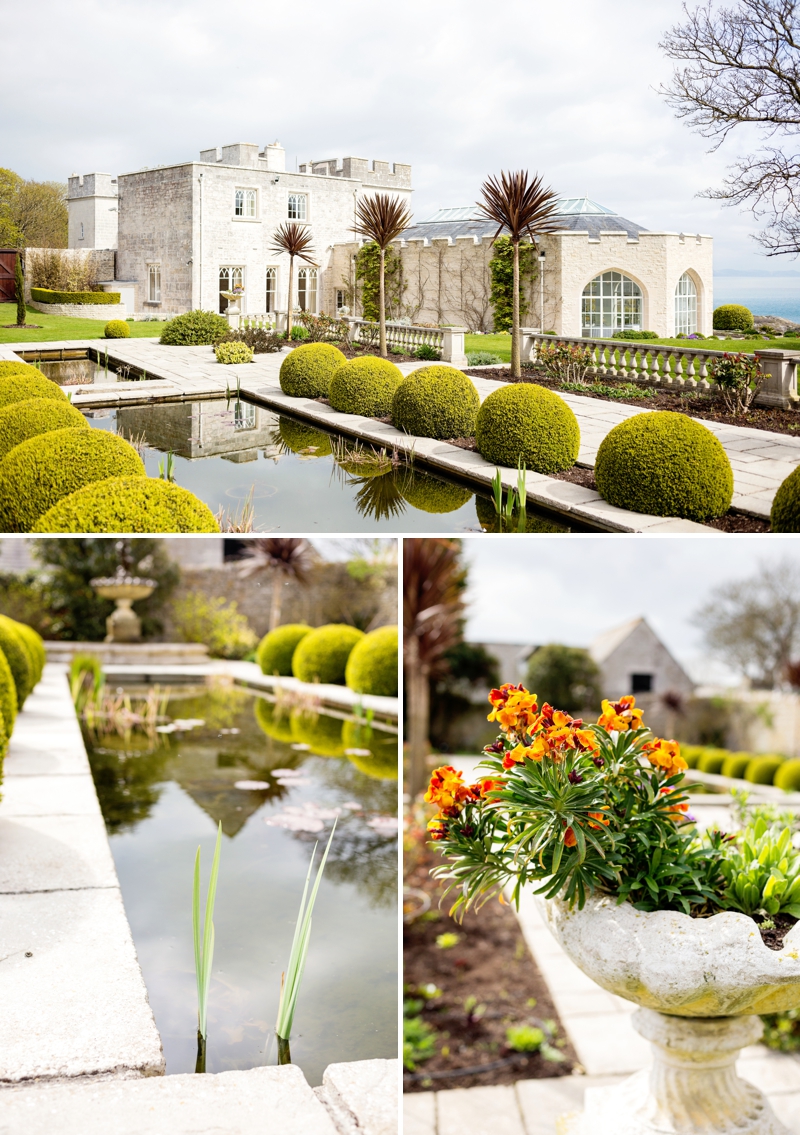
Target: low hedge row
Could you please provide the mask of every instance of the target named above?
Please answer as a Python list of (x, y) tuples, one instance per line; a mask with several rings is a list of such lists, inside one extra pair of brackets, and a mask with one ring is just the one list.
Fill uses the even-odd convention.
[(63, 292), (44, 288), (32, 287), (31, 292), (31, 299), (36, 302), (48, 304), (103, 305), (119, 305), (121, 297), (120, 293), (100, 291), (96, 292)]
[(682, 745), (681, 752), (689, 767), (704, 772), (743, 780), (750, 783), (775, 786), (790, 791), (800, 791), (800, 760), (785, 758), (778, 754), (755, 754), (747, 752), (734, 752), (712, 747)]
[(3, 776), (3, 763), (18, 711), (23, 707), (25, 700), (41, 678), (46, 658), (42, 639), (32, 628), (9, 617), (0, 615), (0, 784)]
[(366, 724), (353, 721), (341, 721), (337, 718), (301, 710), (286, 712), (264, 698), (255, 698), (254, 715), (259, 726), (268, 737), (286, 744), (294, 742), (307, 745), (314, 755), (335, 758), (345, 757), (362, 773), (376, 779), (397, 779), (399, 770), (397, 737)]

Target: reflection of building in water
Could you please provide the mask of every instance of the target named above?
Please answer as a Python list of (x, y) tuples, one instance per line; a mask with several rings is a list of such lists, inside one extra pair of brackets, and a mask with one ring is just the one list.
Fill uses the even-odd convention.
[(256, 461), (259, 450), (271, 445), (273, 432), (278, 428), (278, 416), (269, 410), (241, 401), (209, 400), (194, 402), (180, 402), (151, 406), (120, 408), (117, 413), (117, 430), (126, 438), (142, 438), (143, 444), (161, 451), (171, 451), (178, 456), (190, 459), (217, 456), (236, 462)]

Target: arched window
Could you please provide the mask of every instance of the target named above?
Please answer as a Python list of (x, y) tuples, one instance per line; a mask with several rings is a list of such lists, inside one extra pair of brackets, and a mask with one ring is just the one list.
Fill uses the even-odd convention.
[(220, 313), (225, 313), (230, 302), (222, 293), (231, 291), (236, 287), (243, 288), (244, 268), (237, 266), (221, 266), (219, 273), (219, 309)]
[(277, 290), (277, 267), (271, 266), (266, 268), (266, 286), (265, 309), (266, 313), (271, 313), (276, 310)]
[(619, 272), (607, 271), (596, 277), (585, 287), (582, 297), (582, 336), (589, 338), (611, 338), (621, 330), (642, 330), (643, 300), (641, 289), (634, 281)]
[(301, 311), (316, 312), (317, 296), (317, 270), (313, 268), (300, 268), (298, 272), (297, 292), (298, 306)]
[(689, 335), (697, 332), (697, 291), (695, 283), (689, 273), (684, 273), (679, 280), (675, 292), (675, 333)]

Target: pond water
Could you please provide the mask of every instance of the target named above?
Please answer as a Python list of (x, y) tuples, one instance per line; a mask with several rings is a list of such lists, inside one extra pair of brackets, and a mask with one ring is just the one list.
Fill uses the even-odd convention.
[[(376, 462), (370, 450), (249, 402), (221, 399), (86, 411), (91, 426), (115, 432), (129, 440), (141, 451), (149, 476), (157, 476), (168, 452), (174, 455), (174, 480), (206, 502), (215, 514), (222, 507), (231, 518), (251, 499), (254, 512), (254, 527), (256, 531), (396, 532), (467, 532), (498, 531), (492, 499), (453, 480), (402, 464), (393, 467), (390, 459)], [(563, 523), (562, 519), (528, 507), (525, 532), (593, 531), (588, 525)], [(515, 517), (505, 530), (517, 531)]]
[(24, 360), (37, 366), (47, 378), (61, 386), (99, 384), (148, 378), (146, 373), (133, 366), (121, 363), (117, 364), (108, 358), (105, 349), (98, 348), (90, 350), (63, 350), (47, 352), (23, 353)]
[(140, 965), (165, 1052), (168, 1074), (195, 1071), (197, 1014), (191, 905), (195, 852), (201, 846), (201, 897), (204, 905), (218, 822), (223, 832), (215, 915), (216, 942), (208, 1004), (207, 1072), (217, 1072), (278, 1063), (274, 1033), (282, 971), (286, 968), (305, 877), (315, 841), (323, 849), (338, 811), (336, 830), (314, 910), (309, 953), (294, 1020), (290, 1054), (314, 1086), (320, 1084), (325, 1067), (330, 1063), (398, 1055), (397, 735), (323, 714), (278, 712), (271, 701), (229, 686), (173, 689), (166, 708), (167, 731), (84, 728), (87, 748)]

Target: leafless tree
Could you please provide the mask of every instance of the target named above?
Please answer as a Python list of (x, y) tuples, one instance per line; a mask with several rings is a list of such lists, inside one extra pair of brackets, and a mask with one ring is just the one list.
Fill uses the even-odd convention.
[(786, 678), (791, 661), (800, 648), (800, 563), (796, 560), (785, 559), (778, 562), (762, 562), (754, 576), (720, 586), (711, 599), (697, 614), (698, 623), (704, 630), (707, 643), (713, 652), (760, 687), (775, 688)]
[(388, 358), (386, 338), (385, 261), (386, 251), (392, 241), (396, 240), (411, 224), (412, 216), (406, 205), (400, 198), (379, 193), (371, 197), (359, 199), (356, 206), (356, 222), (352, 231), (376, 243), (380, 251), (379, 300), (380, 350), (381, 357)]
[(293, 303), (293, 271), (294, 261), (296, 257), (311, 265), (315, 265), (313, 258), (312, 237), (310, 231), (307, 227), (292, 222), (281, 224), (273, 235), (271, 248), (273, 252), (289, 254), (288, 300), (287, 305), (287, 340), (291, 341)]
[[(713, 140), (712, 150), (716, 150), (738, 125), (754, 125), (766, 142), (761, 148), (734, 162), (720, 188), (707, 189), (700, 195), (749, 208), (757, 218), (765, 218), (766, 226), (754, 237), (770, 256), (800, 254), (800, 154), (786, 152), (786, 146), (800, 131), (800, 5), (794, 0), (739, 0), (735, 7), (719, 7), (710, 1), (690, 11), (685, 5), (686, 23), (672, 27), (660, 45), (668, 57), (680, 61), (670, 84), (661, 90), (678, 116), (700, 135)], [(782, 139), (782, 144), (767, 144)]]
[(269, 570), (273, 577), (272, 597), (269, 628), (273, 631), (280, 623), (283, 593), (283, 588), (286, 582), (292, 581), (302, 587), (308, 586), (310, 568), (314, 561), (314, 551), (308, 540), (300, 538), (264, 538), (249, 541), (243, 557), (244, 563), (239, 574), (246, 577), (260, 570)]

